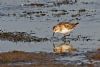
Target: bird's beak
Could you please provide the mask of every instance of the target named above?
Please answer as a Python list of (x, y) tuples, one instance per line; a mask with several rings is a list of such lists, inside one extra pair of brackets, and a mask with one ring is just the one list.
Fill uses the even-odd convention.
[(56, 32), (53, 32), (53, 38), (55, 33)]
[(53, 46), (55, 49), (55, 44), (53, 42)]

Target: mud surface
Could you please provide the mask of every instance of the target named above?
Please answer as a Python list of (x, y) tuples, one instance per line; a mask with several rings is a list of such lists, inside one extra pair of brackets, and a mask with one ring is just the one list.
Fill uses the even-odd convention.
[[(33, 66), (38, 67), (44, 67), (45, 65), (49, 67), (53, 66), (54, 67), (66, 67), (66, 66), (70, 67), (74, 67), (78, 66), (81, 67), (86, 67), (84, 66), (89, 67), (94, 67), (96, 64), (99, 65), (98, 62), (94, 62), (91, 60), (100, 60), (100, 55), (96, 53), (90, 53), (89, 55), (86, 53), (88, 57), (87, 57), (90, 61), (92, 63), (86, 64), (88, 63), (83, 64), (85, 63), (77, 64), (67, 64), (59, 63), (56, 61), (55, 61), (57, 57), (61, 57), (57, 54), (53, 53), (45, 53), (41, 52), (37, 53), (31, 52), (15, 51), (11, 51), (13, 52), (8, 52), (0, 53), (0, 65), (3, 67), (7, 67), (11, 66), (11, 67), (15, 66), (20, 67), (25, 67), (23, 66), (28, 67), (28, 66), (31, 67)], [(61, 55), (64, 56), (68, 56), (65, 54)], [(96, 52), (98, 52), (97, 50)]]
[[(99, 67), (100, 61), (100, 54), (99, 56), (100, 50), (100, 30), (99, 32), (100, 26), (100, 1), (98, 0), (51, 0), (4, 0), (0, 0), (0, 66), (5, 67), (14, 67), (11, 65), (22, 67), (33, 67), (31, 66), (38, 67), (43, 67), (47, 65), (51, 67), (76, 67)], [(79, 22), (79, 24), (75, 29), (74, 31), (70, 33), (70, 36), (67, 36), (66, 39), (62, 38), (64, 36), (61, 34), (55, 34), (54, 38), (53, 36), (52, 29), (54, 25), (55, 25), (63, 21), (68, 21), (75, 22)], [(37, 63), (38, 61), (38, 65)]]

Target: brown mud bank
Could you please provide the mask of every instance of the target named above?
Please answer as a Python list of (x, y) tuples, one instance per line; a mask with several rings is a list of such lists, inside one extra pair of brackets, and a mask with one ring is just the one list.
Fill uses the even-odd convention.
[(25, 42), (29, 42), (36, 41), (34, 42), (46, 41), (49, 39), (45, 38), (41, 38), (34, 36), (30, 36), (32, 35), (25, 32), (0, 32), (0, 40), (6, 40), (16, 42), (20, 41), (23, 42), (21, 41)]
[(67, 65), (61, 64), (25, 64), (15, 65), (11, 65), (3, 64), (1, 65), (0, 66), (3, 67), (94, 67), (94, 65), (92, 64), (80, 65), (75, 65), (71, 64), (73, 65), (69, 64), (65, 64)]
[[(11, 51), (13, 52), (8, 52), (0, 53), (0, 67), (98, 67), (100, 65), (100, 61), (99, 63), (90, 63), (88, 64), (89, 63), (81, 64), (70, 64), (56, 63), (55, 58), (58, 56), (56, 54), (52, 53), (38, 52), (39, 53), (30, 52), (16, 51)], [(88, 53), (86, 54), (91, 55), (93, 54), (88, 54)], [(87, 57), (92, 58), (90, 56)], [(98, 59), (99, 61), (100, 59), (100, 58)], [(100, 57), (100, 54), (98, 54), (99, 55)]]
[(23, 4), (23, 6), (29, 6), (38, 7), (42, 7), (46, 5), (47, 4), (37, 3), (31, 3), (29, 4)]
[[(57, 1), (53, 1), (49, 2), (49, 1), (45, 3), (53, 3), (53, 5), (55, 5), (56, 7), (56, 5), (69, 4), (73, 4), (77, 3), (77, 0), (61, 0), (63, 1), (55, 0)], [(23, 4), (21, 5), (26, 6), (39, 7), (46, 7), (51, 6), (49, 4), (41, 3), (37, 2), (39, 3), (37, 3), (31, 2), (33, 3)]]
[(94, 60), (100, 61), (100, 48), (95, 51), (93, 52), (88, 52), (87, 54), (87, 58), (90, 59), (91, 62)]
[(8, 52), (0, 53), (0, 64), (1, 64), (5, 63), (3, 64), (7, 63), (11, 63), (24, 62), (22, 63), (27, 62), (31, 62), (29, 63), (33, 62), (31, 63), (37, 63), (35, 64), (40, 63), (53, 63), (54, 56), (53, 56), (50, 54), (43, 52), (33, 53), (35, 52), (30, 52), (16, 51), (11, 51), (13, 52)]

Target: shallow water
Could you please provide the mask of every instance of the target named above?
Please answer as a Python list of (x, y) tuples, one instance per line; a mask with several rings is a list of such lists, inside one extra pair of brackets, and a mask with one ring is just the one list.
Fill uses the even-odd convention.
[[(56, 42), (52, 40), (52, 27), (58, 23), (62, 21), (69, 21), (76, 18), (80, 19), (78, 20), (73, 20), (73, 22), (79, 22), (79, 24), (71, 34), (72, 35), (68, 37), (71, 38), (73, 38), (78, 36), (79, 35), (85, 36), (89, 36), (90, 39), (94, 39), (92, 40), (87, 41), (85, 40), (81, 40), (73, 41), (75, 40), (70, 40), (73, 47), (77, 49), (79, 51), (72, 52), (75, 54), (79, 54), (76, 56), (72, 55), (71, 57), (69, 56), (65, 57), (67, 56), (61, 58), (57, 58), (57, 60), (66, 60), (65, 62), (63, 61), (61, 62), (67, 63), (68, 59), (70, 62), (68, 63), (73, 62), (73, 64), (76, 60), (79, 64), (80, 60), (81, 62), (85, 62), (89, 60), (87, 58), (86, 60), (84, 53), (88, 51), (92, 51), (97, 49), (100, 48), (100, 41), (97, 40), (100, 40), (100, 30), (99, 32), (100, 26), (100, 6), (100, 1), (98, 0), (88, 0), (90, 1), (84, 0), (79, 0), (77, 3), (73, 4), (63, 4), (54, 6), (52, 2), (49, 0), (39, 0), (39, 3), (44, 3), (48, 5), (48, 7), (45, 6), (41, 7), (25, 6), (22, 4), (28, 4), (32, 2), (38, 3), (38, 1), (32, 0), (29, 2), (22, 0), (0, 0), (0, 29), (6, 32), (20, 32), (35, 33), (30, 35), (41, 37), (45, 37), (49, 39), (51, 39), (51, 41), (41, 42), (18, 42), (4, 41), (0, 40), (0, 52), (6, 52), (15, 50), (29, 52), (39, 52), (37, 51), (46, 52), (53, 52), (53, 43), (62, 43), (62, 41), (61, 40), (57, 41)], [(72, 17), (72, 15), (78, 14), (80, 9), (85, 9), (86, 11), (81, 12), (80, 11), (80, 16)], [(41, 12), (29, 15), (31, 14), (25, 14), (25, 12)], [(55, 37), (58, 37), (59, 40), (62, 36), (61, 34), (56, 34)], [(43, 14), (45, 14), (45, 16), (41, 16), (40, 14), (42, 13)], [(54, 10), (59, 10), (56, 12), (52, 10)], [(64, 13), (65, 14), (63, 14), (60, 13)]]

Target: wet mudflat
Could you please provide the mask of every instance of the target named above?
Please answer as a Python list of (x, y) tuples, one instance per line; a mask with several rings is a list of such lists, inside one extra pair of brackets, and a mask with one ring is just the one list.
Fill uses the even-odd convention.
[(67, 67), (65, 66), (70, 67), (77, 67), (75, 66), (80, 67), (98, 67), (99, 63), (97, 62), (94, 63), (93, 60), (100, 60), (100, 54), (97, 54), (97, 52), (100, 52), (98, 51), (100, 50), (96, 51), (96, 54), (95, 52), (91, 52), (90, 54), (90, 51), (88, 55), (86, 52), (87, 56), (87, 59), (89, 59), (91, 63), (87, 64), (89, 63), (74, 64), (64, 64), (56, 61), (55, 59), (61, 56), (66, 56), (66, 54), (64, 55), (65, 54), (61, 55), (62, 54), (58, 55), (60, 54), (50, 53), (41, 52), (37, 53), (31, 52), (15, 51), (9, 52), (0, 53), (0, 65), (3, 67), (14, 67), (12, 66), (21, 67), (25, 67), (23, 66), (28, 67), (32, 67), (33, 66), (38, 67), (42, 67), (46, 66), (50, 67), (54, 66), (52, 67)]
[[(12, 66), (21, 67), (46, 67), (44, 66), (51, 67), (99, 67), (100, 65), (100, 39), (100, 30), (99, 32), (100, 26), (100, 4), (99, 0), (88, 0), (90, 1), (85, 0), (81, 0), (75, 1), (76, 0), (71, 1), (61, 0), (63, 1), (51, 0), (38, 0), (40, 1), (34, 0), (29, 0), (31, 1), (25, 0), (27, 1), (23, 0), (8, 0), (1, 0), (0, 3), (0, 66), (3, 67), (14, 67)], [(55, 34), (54, 38), (52, 35), (53, 34), (52, 31), (53, 26), (63, 21), (66, 21), (79, 22), (79, 24), (75, 29), (74, 31), (70, 33), (70, 36), (67, 36), (66, 41), (65, 43), (65, 40), (62, 34)]]

